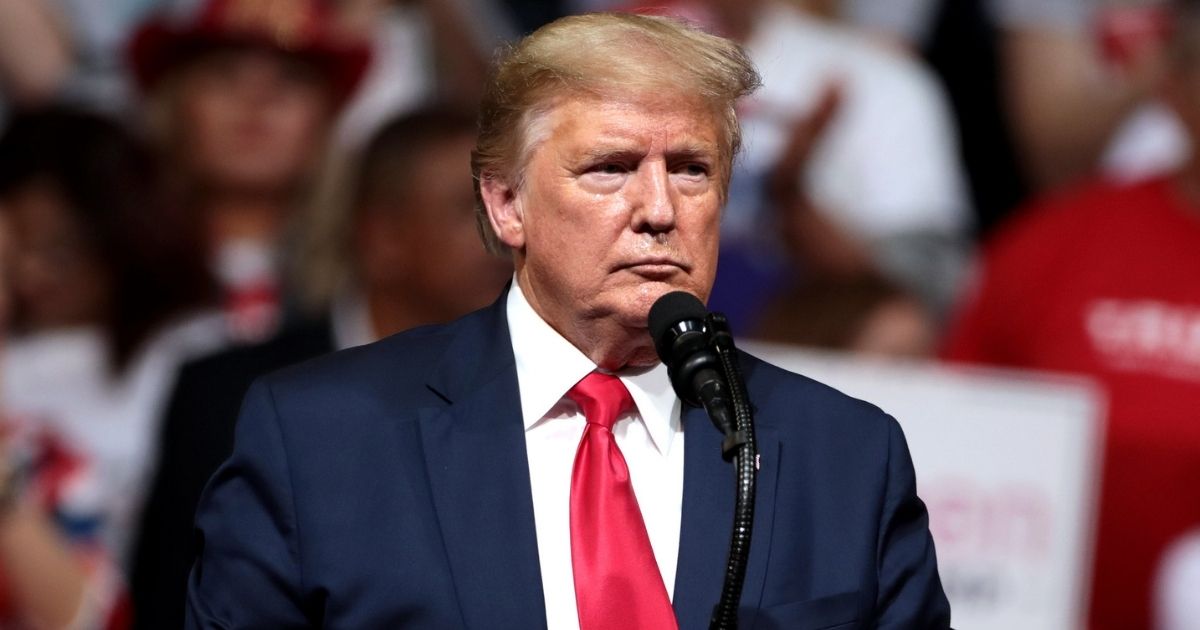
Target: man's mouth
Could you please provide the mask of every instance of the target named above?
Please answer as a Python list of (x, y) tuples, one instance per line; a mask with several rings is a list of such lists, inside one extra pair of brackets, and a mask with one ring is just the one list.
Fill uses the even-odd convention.
[(688, 271), (688, 266), (673, 259), (662, 257), (653, 257), (640, 259), (619, 265), (619, 269), (626, 270), (649, 279), (664, 279), (679, 273)]

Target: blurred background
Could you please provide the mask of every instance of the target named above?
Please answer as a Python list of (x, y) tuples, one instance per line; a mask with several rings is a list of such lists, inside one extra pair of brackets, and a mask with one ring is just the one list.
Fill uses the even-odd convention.
[(510, 262), (486, 254), (474, 228), (469, 163), (476, 103), (494, 50), (558, 16), (588, 10), (628, 10), (677, 15), (742, 43), (762, 73), (765, 87), (739, 105), (745, 137), (725, 213), (717, 284), (709, 307), (728, 313), (738, 335), (766, 357), (875, 402), (899, 417), (910, 440), (957, 628), (1200, 629), (1200, 165), (1191, 148), (1200, 138), (1200, 0), (678, 0), (0, 0), (0, 627), (180, 628), (195, 506), (206, 479), (229, 452), (239, 402), (249, 382), (266, 371), (422, 324), (446, 321), (492, 302), (512, 275)]

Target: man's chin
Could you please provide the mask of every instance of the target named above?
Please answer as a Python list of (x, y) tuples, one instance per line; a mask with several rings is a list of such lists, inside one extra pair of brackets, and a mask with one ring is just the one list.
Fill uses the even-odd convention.
[(669, 285), (654, 286), (651, 290), (641, 290), (615, 313), (614, 319), (624, 328), (639, 331), (643, 334), (647, 335), (646, 339), (649, 340), (648, 325), (648, 319), (649, 313), (654, 304), (663, 296), (669, 293), (677, 291), (685, 291), (694, 295), (695, 291), (685, 287)]
[(653, 348), (639, 350), (631, 356), (625, 367), (627, 369), (641, 369), (650, 368), (658, 364), (660, 360)]
[(669, 293), (680, 291), (694, 295), (703, 302), (707, 302), (708, 290), (702, 291), (688, 283), (674, 282), (647, 282), (640, 285), (637, 289), (634, 309), (642, 327), (646, 327), (646, 321), (650, 310), (654, 303), (663, 296)]

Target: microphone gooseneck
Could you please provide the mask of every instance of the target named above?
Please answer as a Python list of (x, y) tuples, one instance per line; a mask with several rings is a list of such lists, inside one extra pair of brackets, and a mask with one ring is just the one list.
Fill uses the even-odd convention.
[(732, 536), (720, 600), (714, 608), (710, 623), (710, 630), (732, 630), (737, 628), (737, 614), (747, 565), (753, 522), (758, 463), (754, 434), (752, 410), (746, 391), (728, 322), (722, 314), (708, 312), (698, 298), (685, 292), (673, 292), (660, 297), (651, 308), (648, 318), (648, 327), (659, 356), (667, 367), (672, 385), (680, 399), (692, 405), (702, 406), (723, 436), (722, 457), (733, 462), (736, 484)]

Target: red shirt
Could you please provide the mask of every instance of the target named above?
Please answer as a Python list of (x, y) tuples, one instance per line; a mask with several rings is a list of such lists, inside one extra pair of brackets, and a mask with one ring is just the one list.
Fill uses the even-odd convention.
[(1124, 630), (1150, 627), (1153, 580), (1163, 551), (1172, 540), (1200, 523), (1200, 207), (1186, 206), (1166, 177), (1127, 186), (1096, 182), (1028, 208), (988, 243), (979, 283), (951, 333), (945, 355), (947, 359), (1087, 374), (1101, 383), (1108, 397), (1107, 431), (1091, 609), (1091, 628)]

